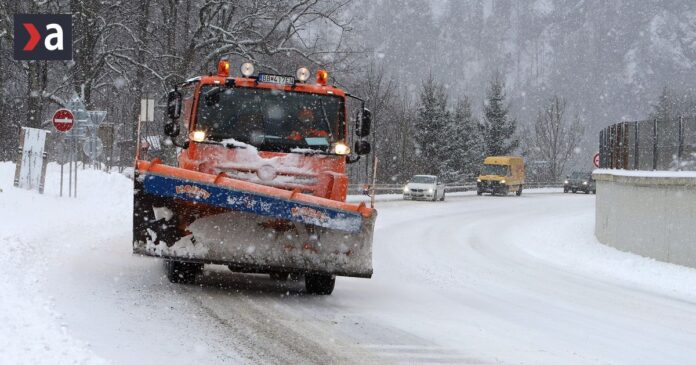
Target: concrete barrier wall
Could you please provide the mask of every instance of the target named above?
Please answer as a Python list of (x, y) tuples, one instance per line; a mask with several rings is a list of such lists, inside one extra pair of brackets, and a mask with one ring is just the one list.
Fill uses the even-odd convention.
[(664, 261), (696, 268), (696, 172), (668, 172), (596, 170), (594, 176), (597, 182), (596, 215), (595, 233), (600, 242), (615, 248)]

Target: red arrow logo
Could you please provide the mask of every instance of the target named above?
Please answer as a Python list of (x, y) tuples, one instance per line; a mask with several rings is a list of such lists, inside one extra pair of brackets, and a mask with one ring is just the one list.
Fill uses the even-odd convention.
[(34, 50), (34, 49), (38, 43), (40, 41), (41, 37), (38, 31), (33, 24), (29, 23), (23, 23), (24, 28), (26, 29), (30, 36), (30, 38), (26, 45), (24, 46), (23, 51), (30, 51)]

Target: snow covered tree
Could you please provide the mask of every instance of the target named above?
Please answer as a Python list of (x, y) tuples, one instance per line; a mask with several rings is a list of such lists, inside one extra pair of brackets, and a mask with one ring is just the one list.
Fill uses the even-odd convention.
[(492, 156), (507, 155), (513, 152), (519, 145), (519, 141), (515, 135), (517, 121), (515, 119), (511, 119), (508, 114), (508, 107), (505, 103), (504, 83), (500, 74), (496, 73), (491, 82), (484, 105), (484, 113), (483, 128), (486, 147), (486, 156)]
[(662, 91), (662, 92), (658, 98), (657, 104), (653, 105), (653, 111), (651, 114), (650, 118), (659, 121), (668, 121), (675, 116), (674, 115), (676, 107), (676, 103), (673, 94), (673, 92), (669, 90), (667, 86), (665, 86)]
[(578, 117), (569, 119), (566, 114), (566, 100), (558, 96), (554, 96), (539, 111), (533, 127), (533, 131), (526, 133), (525, 154), (539, 161), (543, 161), (542, 168), (543, 179), (550, 181), (559, 181), (568, 163), (572, 158), (575, 150), (581, 142), (584, 130)]
[(472, 176), (477, 171), (479, 166), (483, 159), (484, 151), (484, 143), (479, 122), (473, 115), (468, 97), (465, 96), (457, 101), (454, 110), (450, 115), (450, 119), (446, 129), (446, 133), (443, 142), (448, 150), (445, 161), (445, 169), (442, 173), (443, 178), (448, 182), (459, 181), (463, 181)]
[(420, 173), (434, 174), (437, 175), (444, 171), (447, 156), (449, 149), (447, 145), (448, 139), (447, 133), (450, 116), (447, 107), (447, 102), (448, 98), (443, 85), (437, 82), (430, 73), (428, 78), (422, 83), (419, 99), (419, 103), (415, 125), (414, 136), (419, 163)]

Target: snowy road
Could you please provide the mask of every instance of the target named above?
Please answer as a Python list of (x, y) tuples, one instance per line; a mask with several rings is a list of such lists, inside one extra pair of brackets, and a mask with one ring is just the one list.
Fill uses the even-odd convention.
[[(240, 275), (212, 266), (195, 286), (169, 284), (159, 260), (134, 256), (130, 252), (129, 185), (113, 174), (106, 181), (98, 174), (82, 179), (102, 183), (74, 202), (24, 193), (2, 185), (1, 199), (17, 208), (0, 218), (13, 224), (0, 238), (9, 249), (0, 254), (0, 274), (17, 277), (1, 284), (0, 319), (9, 323), (9, 330), (0, 330), (0, 339), (8, 342), (0, 355), (23, 362), (65, 362), (160, 363), (300, 363), (575, 364), (691, 363), (696, 357), (696, 271), (653, 261), (602, 246), (593, 239), (594, 195), (525, 194), (521, 197), (457, 196), (442, 202), (381, 202), (375, 239), (373, 279), (338, 278), (332, 297), (303, 296), (301, 283), (276, 283), (261, 275)], [(43, 224), (33, 225), (23, 222), (31, 218)]]

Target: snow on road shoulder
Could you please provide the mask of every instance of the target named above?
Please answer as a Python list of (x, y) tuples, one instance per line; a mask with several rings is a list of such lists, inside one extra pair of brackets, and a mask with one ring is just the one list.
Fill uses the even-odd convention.
[(50, 250), (61, 249), (55, 245), (61, 239), (69, 239), (69, 232), (79, 232), (82, 228), (85, 234), (109, 234), (110, 229), (102, 225), (96, 226), (84, 221), (86, 217), (95, 217), (95, 209), (101, 210), (100, 206), (94, 204), (96, 199), (103, 193), (102, 188), (121, 187), (126, 190), (130, 185), (127, 179), (117, 174), (109, 175), (89, 170), (81, 171), (79, 176), (81, 187), (77, 192), (84, 195), (78, 199), (61, 198), (57, 196), (59, 176), (57, 166), (50, 166), (46, 183), (46, 194), (40, 195), (35, 192), (13, 188), (14, 163), (0, 163), (0, 205), (0, 218), (3, 228), (0, 232), (0, 275), (3, 279), (0, 283), (0, 341), (0, 358), (2, 362), (19, 364), (104, 363), (103, 359), (95, 355), (88, 344), (72, 337), (69, 327), (63, 321), (60, 314), (54, 311), (53, 297), (43, 291), (44, 273)]
[(622, 282), (631, 287), (696, 301), (696, 294), (693, 290), (696, 285), (696, 269), (659, 261), (628, 252), (624, 252), (603, 244), (594, 236), (595, 214), (594, 209), (577, 209), (577, 203), (588, 203), (581, 201), (564, 201), (554, 207), (550, 205), (545, 207), (561, 212), (578, 211), (571, 220), (566, 213), (555, 217), (547, 215), (544, 222), (538, 222), (536, 214), (524, 219), (517, 225), (506, 232), (508, 240), (530, 255), (548, 262), (552, 265), (590, 277), (600, 281), (608, 280)]

